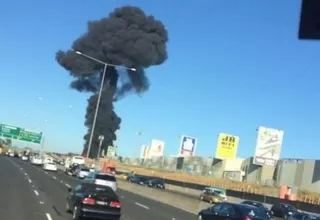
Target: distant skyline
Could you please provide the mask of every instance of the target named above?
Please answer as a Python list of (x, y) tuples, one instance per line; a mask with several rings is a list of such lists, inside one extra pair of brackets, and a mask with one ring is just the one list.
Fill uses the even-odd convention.
[[(149, 144), (153, 138), (165, 141), (165, 155), (178, 155), (181, 134), (197, 138), (196, 156), (214, 157), (219, 133), (226, 133), (239, 136), (238, 157), (243, 158), (254, 155), (257, 135), (256, 129), (261, 126), (284, 130), (284, 138), (281, 157), (290, 158), (319, 158), (320, 151), (317, 147), (320, 143), (315, 134), (320, 128), (319, 118), (320, 106), (316, 104), (320, 97), (320, 91), (318, 87), (320, 66), (317, 59), (320, 49), (320, 41), (299, 41), (297, 37), (301, 0), (237, 1), (228, 0), (222, 1), (202, 0), (189, 2), (180, 0), (151, 2), (142, 0), (130, 1), (126, 0), (85, 2), (59, 0), (47, 2), (36, 0), (31, 2), (14, 0), (3, 4), (0, 11), (5, 18), (0, 21), (2, 29), (0, 45), (1, 71), (0, 87), (1, 95), (0, 122), (43, 132), (46, 138), (45, 147), (48, 151), (69, 152), (81, 152), (83, 148), (83, 136), (86, 132), (84, 118), (89, 94), (77, 92), (68, 88), (72, 78), (55, 60), (56, 50), (70, 48), (72, 42), (85, 32), (87, 22), (107, 16), (114, 8), (128, 4), (138, 6), (164, 23), (169, 32), (168, 59), (163, 65), (146, 69), (151, 84), (150, 90), (141, 96), (129, 95), (115, 104), (115, 111), (122, 119), (121, 127), (117, 144), (120, 155), (139, 157), (141, 144)], [(144, 133), (137, 137), (139, 131)]]

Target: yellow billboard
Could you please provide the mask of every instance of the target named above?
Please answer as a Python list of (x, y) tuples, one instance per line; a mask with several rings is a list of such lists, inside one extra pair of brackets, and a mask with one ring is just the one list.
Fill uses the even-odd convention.
[(236, 158), (239, 141), (239, 137), (237, 136), (232, 135), (223, 133), (220, 133), (218, 137), (218, 141), (216, 150), (216, 154), (215, 157), (219, 159), (234, 159)]

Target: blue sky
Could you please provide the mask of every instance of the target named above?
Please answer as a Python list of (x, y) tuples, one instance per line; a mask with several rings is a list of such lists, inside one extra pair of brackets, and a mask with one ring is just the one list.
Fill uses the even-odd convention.
[[(169, 32), (170, 41), (168, 45), (169, 58), (165, 64), (147, 70), (151, 83), (151, 89), (141, 97), (130, 96), (116, 103), (116, 110), (123, 120), (118, 144), (120, 155), (137, 156), (139, 152), (139, 143), (149, 143), (153, 137), (166, 141), (165, 154), (177, 154), (180, 141), (180, 135), (184, 134), (197, 137), (198, 141), (196, 155), (205, 156), (214, 156), (218, 132), (224, 132), (240, 136), (238, 157), (245, 157), (254, 155), (256, 136), (256, 128), (261, 125), (281, 129), (285, 131), (282, 152), (282, 157), (313, 158), (319, 153), (317, 133), (320, 129), (319, 116), (320, 109), (319, 70), (319, 61), (320, 42), (312, 41), (299, 41), (297, 37), (300, 0), (237, 1), (229, 0), (209, 0), (187, 1), (178, 0), (148, 1), (101, 0), (89, 1), (45, 1), (41, 0), (25, 1), (12, 0), (5, 3), (5, 7), (0, 7), (1, 21), (0, 48), (1, 70), (0, 89), (1, 93), (0, 122), (43, 131), (46, 137), (46, 149), (54, 151), (81, 152), (83, 144), (83, 136), (86, 130), (83, 124), (86, 105), (89, 94), (82, 94), (69, 89), (70, 78), (68, 73), (55, 62), (55, 52), (59, 49), (68, 49), (74, 40), (86, 30), (86, 22), (105, 16), (116, 7), (133, 3), (164, 22)], [(136, 136), (136, 131), (144, 131), (140, 141)]]

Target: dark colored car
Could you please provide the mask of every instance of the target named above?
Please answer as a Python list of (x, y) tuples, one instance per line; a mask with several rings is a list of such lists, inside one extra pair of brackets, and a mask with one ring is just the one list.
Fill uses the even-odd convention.
[(101, 219), (106, 219), (119, 220), (121, 216), (121, 204), (118, 197), (110, 187), (106, 186), (98, 185), (91, 183), (85, 183), (85, 182), (76, 186), (73, 190), (70, 187), (68, 190), (69, 193), (67, 197), (66, 208), (66, 212), (72, 212), (75, 220), (84, 218)]
[(297, 209), (292, 205), (283, 203), (279, 203), (272, 206), (271, 209), (270, 209), (273, 216), (282, 218), (286, 219), (290, 216), (296, 212), (297, 212)]
[(79, 165), (77, 164), (71, 164), (73, 165), (69, 165), (71, 166), (65, 170), (65, 174), (66, 173), (70, 175), (74, 176), (75, 171)]
[(128, 176), (127, 180), (130, 182), (142, 185), (145, 185), (149, 179), (148, 179), (144, 177), (133, 175), (132, 176)]
[(242, 204), (245, 204), (254, 206), (261, 209), (263, 211), (270, 217), (272, 216), (272, 214), (270, 210), (266, 207), (262, 204), (264, 203), (253, 201), (243, 201)]
[(265, 212), (258, 208), (254, 206), (243, 204), (239, 204), (226, 202), (222, 202), (222, 203), (217, 204), (207, 209), (201, 210), (198, 214), (198, 220), (213, 220), (211, 219), (220, 220), (270, 220), (270, 218)]
[(288, 216), (288, 220), (312, 220), (312, 217), (307, 213), (297, 212), (293, 214), (289, 217)]
[(159, 179), (150, 179), (152, 180), (148, 180), (147, 183), (148, 187), (156, 188), (165, 189), (165, 182), (163, 180)]

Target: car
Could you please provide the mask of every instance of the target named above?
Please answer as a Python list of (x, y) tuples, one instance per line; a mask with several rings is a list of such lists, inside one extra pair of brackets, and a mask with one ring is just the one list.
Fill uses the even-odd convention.
[(90, 183), (94, 183), (94, 184), (107, 186), (111, 188), (115, 191), (117, 191), (117, 182), (115, 176), (111, 174), (107, 173), (94, 172), (90, 172), (85, 178), (84, 181)]
[(244, 204), (240, 204), (227, 202), (223, 202), (215, 205), (206, 209), (201, 210), (198, 214), (197, 220), (210, 220), (214, 219), (225, 220), (270, 220), (271, 218), (264, 212), (260, 209), (254, 206)]
[(74, 174), (77, 178), (78, 178), (82, 179), (89, 175), (90, 171), (90, 169), (84, 166), (79, 166), (75, 169)]
[(20, 158), (24, 161), (28, 161), (29, 157), (28, 159), (28, 156), (24, 155)]
[(147, 184), (150, 179), (148, 179), (148, 178), (136, 175), (130, 175), (129, 177), (128, 175), (127, 181), (141, 185), (147, 185)]
[(32, 158), (31, 163), (32, 164), (38, 166), (42, 165), (42, 159), (40, 157), (36, 157), (36, 156)]
[(278, 203), (273, 205), (270, 210), (273, 216), (276, 217), (282, 218), (286, 219), (293, 214), (298, 211), (293, 205), (284, 203)]
[(261, 209), (262, 211), (266, 212), (267, 215), (271, 217), (272, 217), (272, 213), (271, 212), (268, 208), (264, 206), (264, 204), (260, 202), (247, 200), (248, 201), (243, 201), (242, 204), (245, 204), (254, 206)]
[(118, 197), (115, 192), (111, 188), (107, 186), (97, 185), (93, 183), (82, 182), (73, 189), (68, 188), (68, 194), (66, 204), (66, 212), (73, 212), (73, 219), (77, 220), (83, 218), (106, 219), (119, 220), (121, 216), (121, 203)]
[(206, 187), (202, 192), (200, 195), (200, 200), (203, 201), (211, 203), (218, 203), (223, 202), (228, 200), (227, 196), (226, 195), (226, 190), (218, 188), (208, 187)]
[(163, 180), (159, 179), (152, 179), (147, 181), (147, 186), (150, 187), (154, 188), (165, 189), (165, 182)]
[(79, 165), (77, 164), (73, 164), (71, 165), (67, 168), (65, 169), (65, 173), (69, 175), (75, 176), (75, 171)]
[(299, 212), (295, 212), (297, 213), (293, 213), (290, 217), (289, 215), (288, 220), (312, 220), (311, 214), (310, 216), (308, 213)]
[(47, 171), (57, 171), (58, 170), (56, 164), (53, 162), (47, 162), (49, 163), (45, 163), (43, 166), (43, 169)]

